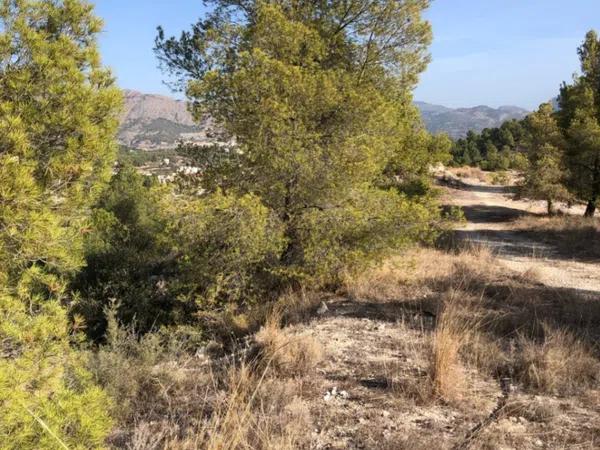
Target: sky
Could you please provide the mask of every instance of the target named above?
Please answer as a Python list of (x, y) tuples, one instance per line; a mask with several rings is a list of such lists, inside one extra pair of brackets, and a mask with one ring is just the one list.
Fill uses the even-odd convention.
[[(431, 48), (432, 62), (422, 77), (414, 96), (417, 100), (454, 107), (515, 105), (531, 109), (557, 95), (560, 84), (569, 80), (579, 67), (576, 49), (581, 43), (587, 31), (593, 28), (600, 31), (600, 0), (433, 0), (432, 5), (425, 15), (433, 26), (434, 40)], [(168, 35), (177, 34), (197, 20), (205, 11), (201, 0), (95, 0), (96, 12), (105, 20), (105, 29), (100, 38), (100, 45), (105, 65), (112, 67), (121, 87), (151, 93), (171, 95), (152, 50), (157, 26), (162, 25)]]

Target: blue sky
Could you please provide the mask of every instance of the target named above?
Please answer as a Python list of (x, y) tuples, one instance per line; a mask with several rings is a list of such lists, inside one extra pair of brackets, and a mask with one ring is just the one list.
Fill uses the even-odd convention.
[[(532, 109), (557, 94), (560, 82), (569, 80), (578, 67), (576, 49), (589, 29), (594, 28), (600, 31), (600, 0), (435, 0), (426, 15), (433, 25), (434, 41), (431, 50), (433, 61), (423, 76), (415, 94), (415, 99), (452, 107), (486, 104), (494, 107), (511, 104)], [(178, 33), (196, 20), (204, 11), (201, 0), (96, 0), (97, 12), (105, 21), (105, 30), (101, 36), (100, 43), (105, 64), (112, 67), (122, 87), (153, 93), (169, 94), (169, 90), (162, 82), (164, 77), (158, 68), (152, 49), (157, 25), (163, 25), (168, 33)]]

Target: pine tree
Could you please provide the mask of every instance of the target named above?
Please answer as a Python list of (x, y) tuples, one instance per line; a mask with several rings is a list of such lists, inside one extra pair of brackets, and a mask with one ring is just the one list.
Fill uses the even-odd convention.
[(294, 279), (308, 277), (322, 281), (352, 262), (372, 259), (381, 252), (421, 235), (436, 212), (430, 205), (408, 198), (403, 188), (413, 179), (425, 173), (438, 152), (424, 133), (417, 110), (412, 105), (411, 91), (428, 62), (426, 50), (431, 38), (430, 25), (420, 17), (429, 0), (397, 0), (310, 2), (229, 1), (216, 0), (214, 13), (180, 38), (167, 39), (160, 29), (156, 49), (167, 70), (182, 79), (197, 119), (208, 112), (234, 142), (229, 151), (203, 152), (196, 158), (205, 162), (204, 188), (209, 192), (256, 195), (283, 225), (287, 246), (279, 258), (279, 272)]
[(595, 31), (590, 31), (578, 51), (581, 63), (581, 75), (575, 77), (572, 85), (563, 84), (559, 98), (560, 111), (559, 116), (559, 122), (568, 140), (566, 152), (566, 162), (571, 175), (568, 181), (568, 185), (572, 192), (580, 199), (587, 202), (585, 215), (590, 217), (594, 216), (600, 197), (600, 39)]
[(106, 412), (110, 402), (85, 371), (79, 354), (71, 349), (71, 339), (65, 306), (70, 301), (65, 286), (68, 279), (82, 264), (82, 237), (86, 229), (86, 209), (109, 173), (116, 149), (113, 141), (118, 121), (119, 92), (113, 86), (112, 75), (101, 67), (95, 41), (102, 23), (92, 15), (92, 6), (81, 0), (4, 0), (0, 7), (0, 447), (12, 449), (101, 448), (111, 422)]
[(525, 172), (523, 184), (520, 189), (523, 196), (533, 199), (546, 200), (548, 214), (554, 214), (554, 202), (559, 201), (565, 201), (570, 199), (569, 193), (564, 184), (567, 174), (563, 166), (563, 152), (566, 144), (554, 115), (552, 105), (548, 103), (540, 106), (539, 110), (531, 114), (527, 119), (527, 123), (529, 130), (529, 141), (527, 142), (529, 163)]

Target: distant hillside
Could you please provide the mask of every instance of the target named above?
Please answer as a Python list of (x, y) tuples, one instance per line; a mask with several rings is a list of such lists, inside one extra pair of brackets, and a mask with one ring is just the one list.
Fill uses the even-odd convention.
[[(144, 150), (156, 150), (174, 148), (180, 142), (208, 143), (214, 140), (211, 121), (207, 119), (199, 126), (195, 124), (184, 102), (166, 96), (147, 94), (128, 90), (124, 92), (125, 108), (118, 137), (121, 144), (128, 147)], [(427, 128), (432, 132), (444, 132), (455, 138), (464, 137), (469, 130), (479, 132), (485, 128), (497, 127), (504, 121), (515, 118), (520, 120), (529, 113), (526, 109), (510, 106), (504, 106), (496, 109), (485, 106), (455, 109), (416, 101), (416, 106), (420, 109)]]
[(149, 94), (144, 94), (136, 91), (124, 90), (125, 106), (118, 138), (119, 143), (128, 147), (145, 150), (155, 150), (171, 148), (175, 147), (179, 141), (202, 143), (210, 142), (210, 133), (211, 125), (209, 120), (204, 121), (200, 126), (196, 125), (184, 102), (164, 96)]
[(448, 133), (451, 137), (456, 138), (464, 137), (470, 130), (477, 132), (481, 131), (485, 128), (492, 128), (500, 126), (504, 122), (511, 119), (521, 119), (528, 115), (530, 111), (514, 106), (503, 106), (496, 109), (486, 106), (480, 106), (469, 108), (462, 108), (454, 109), (438, 105), (435, 105), (422, 102), (415, 102), (416, 106), (420, 109), (425, 123), (429, 131), (436, 133), (441, 132)]

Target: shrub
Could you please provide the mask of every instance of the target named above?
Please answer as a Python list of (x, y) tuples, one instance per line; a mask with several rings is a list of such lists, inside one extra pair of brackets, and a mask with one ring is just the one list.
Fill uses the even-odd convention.
[(509, 178), (508, 174), (506, 172), (502, 171), (503, 172), (497, 172), (492, 174), (491, 179), (491, 183), (495, 185), (506, 185), (508, 184), (510, 179)]
[(87, 211), (110, 172), (116, 149), (114, 138), (118, 124), (120, 94), (110, 73), (101, 66), (95, 42), (102, 26), (88, 1), (21, 0), (0, 2), (0, 238), (0, 445), (3, 449), (40, 450), (61, 448), (92, 449), (103, 447), (111, 422), (108, 412), (109, 400), (84, 369), (82, 357), (72, 346), (76, 333), (71, 333), (65, 306), (72, 300), (66, 289), (67, 282), (82, 265), (82, 236), (86, 229)]
[[(0, 447), (7, 449), (101, 448), (112, 425), (112, 420), (109, 414), (111, 402), (107, 395), (95, 385), (85, 367), (84, 357), (71, 349), (67, 334), (68, 324), (66, 314), (58, 301), (42, 299), (22, 291), (19, 297), (0, 295), (0, 341), (2, 345), (2, 357), (0, 361)], [(51, 283), (57, 280), (47, 279)], [(30, 314), (31, 308), (36, 314)]]
[(183, 283), (187, 285), (200, 308), (212, 308), (230, 303), (238, 305), (256, 303), (274, 282), (272, 272), (285, 245), (285, 241), (281, 224), (257, 197), (250, 194), (240, 197), (218, 192), (178, 205), (180, 209), (175, 227), (176, 247)]
[(183, 308), (176, 300), (176, 295), (170, 279), (177, 274), (172, 248), (172, 239), (167, 234), (168, 212), (165, 205), (169, 198), (169, 191), (157, 185), (156, 181), (139, 174), (132, 166), (123, 166), (112, 178), (93, 209), (90, 229), (85, 238), (85, 251), (86, 265), (74, 281), (72, 288), (80, 292), (80, 300), (72, 310), (85, 319), (88, 337), (98, 340), (104, 336), (106, 324), (104, 310), (114, 298), (119, 300), (119, 320), (130, 324), (135, 320), (138, 331), (144, 332), (156, 327), (174, 322), (177, 308)]

